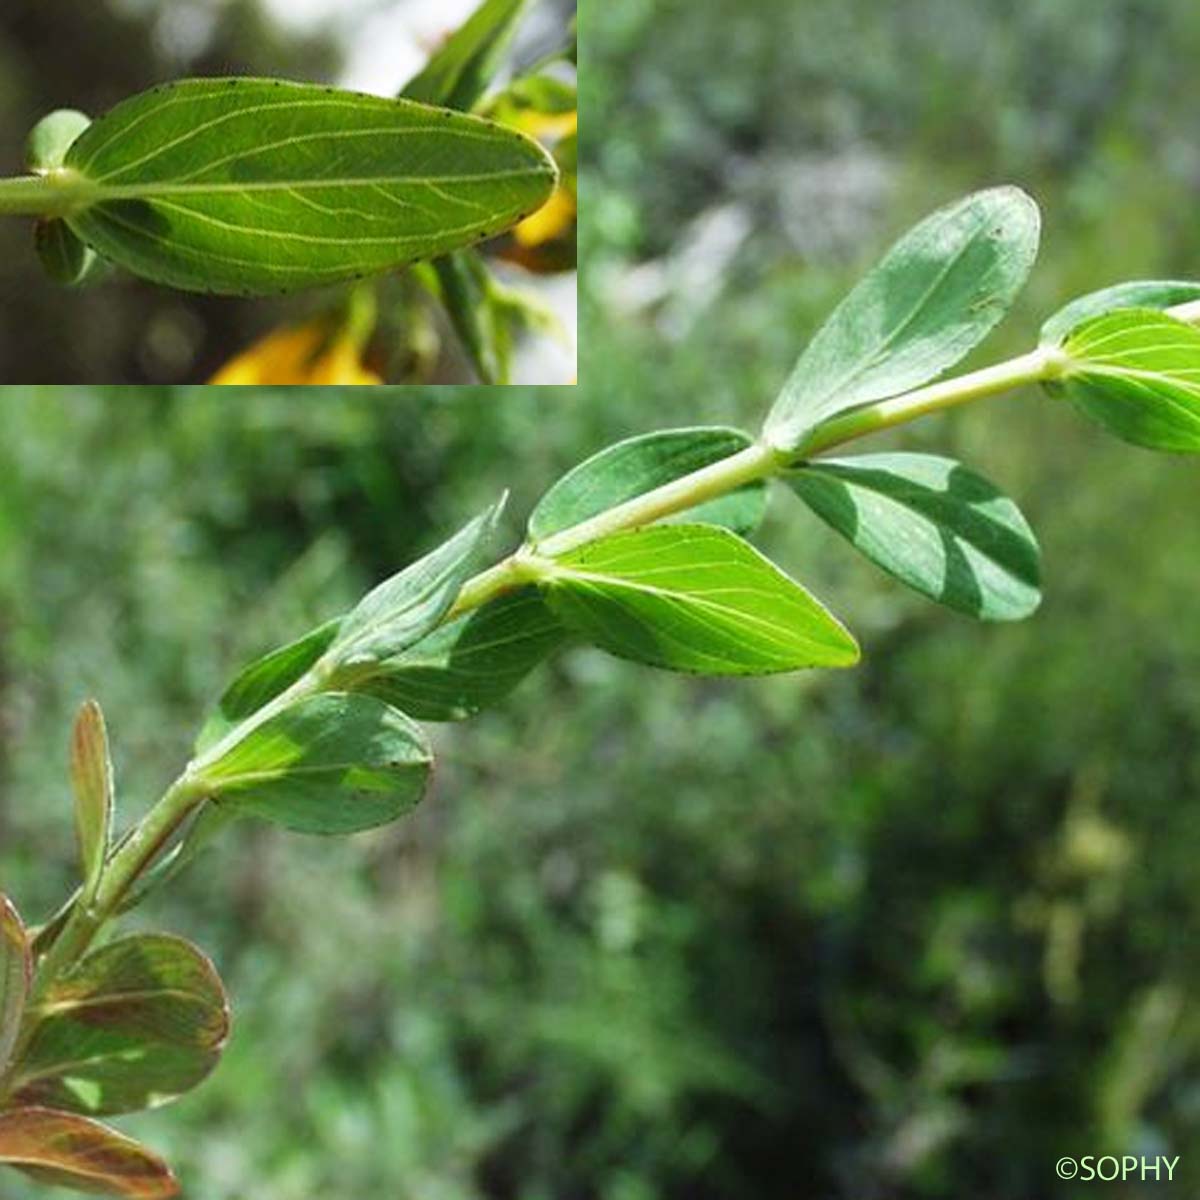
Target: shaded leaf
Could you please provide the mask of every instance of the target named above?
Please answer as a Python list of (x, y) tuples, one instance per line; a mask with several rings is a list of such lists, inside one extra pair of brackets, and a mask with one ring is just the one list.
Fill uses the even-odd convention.
[(411, 99), (468, 111), (482, 97), (494, 76), (515, 33), (517, 25), (529, 5), (529, 0), (484, 0), (467, 21), (444, 43), (418, 75), (405, 86), (402, 95)]
[(501, 700), (540, 662), (561, 645), (567, 633), (535, 588), (526, 588), (496, 600), (440, 628), (395, 657), (379, 664), (378, 673), (364, 678), (358, 687), (420, 719), (438, 721), (462, 720)]
[(113, 772), (103, 714), (97, 701), (89, 700), (83, 704), (76, 718), (71, 743), (71, 775), (75, 804), (74, 808), (77, 839), (80, 853), (84, 896), (90, 898), (95, 894), (110, 844), (114, 802)]
[(200, 754), (213, 746), (227, 733), (299, 680), (312, 668), (335, 640), (344, 618), (337, 617), (310, 631), (295, 641), (273, 651), (252, 663), (239, 673), (220, 698), (217, 709), (206, 721), (197, 739), (195, 750)]
[(9, 899), (0, 892), (0, 1076), (4, 1075), (17, 1037), (27, 1001), (32, 980), (32, 958), (28, 935), (17, 911)]
[[(696, 427), (656, 432), (631, 438), (607, 447), (578, 465), (553, 485), (536, 506), (527, 523), (530, 539), (536, 543), (597, 514), (752, 446), (752, 437), (738, 430), (724, 427)], [(743, 534), (755, 531), (765, 514), (767, 502), (766, 485), (760, 480), (686, 511), (682, 520), (723, 526)]]
[(253, 730), (203, 773), (215, 802), (242, 815), (258, 817), (299, 832), (322, 834), (350, 834), (387, 823), (417, 804), (424, 791), (431, 770), (432, 752), (421, 729), (402, 713), (370, 695), (329, 692), (299, 700)]
[(1147, 448), (1183, 452), (1200, 452), (1200, 330), (1159, 311), (1144, 309), (1128, 309), (1091, 319), (1072, 332), (1063, 347), (1070, 360), (1061, 382), (1071, 400), (1089, 416), (1122, 439)]
[(221, 983), (209, 960), (189, 942), (168, 935), (150, 934), (121, 938), (86, 956), (74, 970), (55, 981), (31, 1015), (37, 1019), (32, 1035), (15, 1073), (14, 1090), (18, 1102), (93, 1115), (128, 1112), (161, 1105), (196, 1087), (216, 1065), (229, 1031), (229, 1011)]
[(1164, 309), (1200, 298), (1200, 283), (1181, 281), (1129, 281), (1090, 293), (1074, 300), (1058, 311), (1043, 324), (1040, 334), (1040, 345), (1047, 346), (1061, 344), (1074, 329), (1090, 318), (1121, 309), (1132, 308)]
[(200, 79), (169, 84), (126, 100), (91, 125), (68, 150), (60, 188), (76, 206), (64, 215), (74, 232), (109, 260), (150, 279), (187, 290), (249, 294), (323, 285), (390, 270), (466, 246), (510, 227), (545, 202), (555, 186), (556, 168), (536, 142), (511, 129), (445, 109), (278, 80)]
[(817, 461), (787, 475), (785, 479), (807, 505), (877, 565), (924, 595), (966, 614), (988, 620), (1013, 620), (1028, 616), (1040, 603), (1040, 559), (1035, 536), (1016, 505), (986, 480), (950, 459), (920, 454), (896, 453)]
[(1008, 309), (1035, 262), (1039, 236), (1039, 214), (1033, 199), (1015, 187), (1001, 187), (973, 194), (934, 213), (903, 237), (838, 307), (808, 345), (768, 417), (765, 430), (771, 444), (786, 451), (800, 448), (806, 435), (820, 423), (845, 410), (896, 395), (930, 381), (955, 364), (991, 331)]
[(0, 1113), (0, 1162), (15, 1167), (42, 1183), (64, 1187), (85, 1193), (125, 1197), (135, 1200), (164, 1200), (179, 1194), (179, 1186), (167, 1165), (149, 1150), (105, 1125), (74, 1115), (40, 1107), (26, 1107)]
[(377, 662), (397, 654), (432, 630), (452, 605), (463, 583), (474, 572), (493, 533), (507, 498), (503, 499), (472, 521), (440, 547), (370, 591), (343, 621), (328, 653), (330, 661), (341, 667)]
[(480, 382), (487, 385), (507, 385), (510, 381), (512, 353), (512, 329), (504, 314), (493, 302), (490, 274), (486, 265), (475, 250), (467, 250), (437, 260), (432, 264), (444, 308)]
[(37, 220), (34, 225), (34, 238), (35, 250), (43, 268), (49, 277), (56, 282), (68, 286), (78, 286), (102, 277), (107, 272), (107, 264), (72, 231), (65, 221), (57, 218)]
[(549, 605), (567, 627), (614, 654), (661, 667), (710, 674), (762, 674), (815, 666), (850, 666), (860, 657), (853, 638), (815, 599), (746, 542), (724, 529), (702, 525), (651, 526), (602, 539), (557, 558), (545, 585)]

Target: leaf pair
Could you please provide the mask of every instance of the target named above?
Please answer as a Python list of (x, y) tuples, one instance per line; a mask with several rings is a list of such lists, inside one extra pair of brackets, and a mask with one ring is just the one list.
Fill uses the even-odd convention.
[(122, 939), (86, 956), (73, 971), (52, 982), (31, 1008), (32, 952), (29, 936), (11, 903), (0, 895), (0, 1079), (10, 1107), (0, 1114), (0, 1163), (16, 1167), (38, 1180), (85, 1191), (141, 1198), (171, 1197), (179, 1189), (169, 1170), (154, 1154), (89, 1117), (138, 1110), (167, 1102), (197, 1085), (215, 1067), (228, 1032), (229, 1014), (223, 989), (209, 961), (187, 942), (163, 935), (141, 935)]
[[(433, 719), (458, 719), (507, 692), (561, 637), (561, 629), (531, 592), (505, 597), (464, 618), (441, 625), (468, 576), (477, 569), (492, 538), (502, 505), (495, 505), (443, 545), (370, 592), (353, 611), (250, 665), (230, 684), (198, 742), (205, 792), (224, 811), (267, 819), (302, 833), (340, 834), (366, 829), (394, 820), (420, 800), (431, 769), (432, 753), (425, 735), (405, 711)], [(320, 672), (319, 694), (300, 697), (241, 733), (239, 728), (313, 672)]]

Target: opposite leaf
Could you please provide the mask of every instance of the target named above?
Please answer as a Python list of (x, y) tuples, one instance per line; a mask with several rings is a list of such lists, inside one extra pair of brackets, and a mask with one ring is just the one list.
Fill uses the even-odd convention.
[(1034, 263), (1039, 239), (1039, 213), (1031, 198), (1015, 187), (1003, 187), (979, 192), (938, 211), (907, 233), (839, 306), (809, 344), (768, 417), (765, 433), (773, 446), (788, 451), (800, 448), (806, 434), (831, 416), (860, 405), (896, 395), (930, 381), (955, 364), (989, 333), (1009, 308)]
[(556, 558), (544, 585), (550, 607), (566, 626), (614, 654), (659, 667), (715, 675), (763, 674), (816, 666), (850, 666), (858, 660), (859, 650), (851, 635), (807, 592), (742, 539), (724, 529), (703, 525), (654, 526), (611, 536)]
[(926, 596), (966, 614), (985, 620), (1015, 620), (1029, 615), (1040, 602), (1039, 550), (1033, 533), (1017, 507), (986, 480), (950, 459), (919, 454), (895, 453), (817, 461), (787, 475), (786, 480), (808, 506), (877, 565)]
[(1084, 295), (1067, 304), (1044, 323), (1040, 332), (1039, 343), (1043, 346), (1060, 345), (1071, 332), (1088, 319), (1122, 309), (1134, 308), (1163, 309), (1200, 299), (1200, 283), (1183, 281), (1164, 281), (1151, 280), (1125, 282)]
[(453, 251), (506, 229), (545, 202), (555, 186), (556, 168), (543, 150), (530, 138), (477, 118), (413, 103), (276, 80), (200, 79), (170, 84), (133, 97), (98, 119), (70, 146), (61, 178), (65, 193), (79, 198), (66, 218), (73, 231), (105, 257), (149, 279), (187, 290), (246, 294), (284, 291), (339, 282)]
[(364, 679), (358, 687), (419, 719), (435, 721), (463, 720), (501, 700), (540, 662), (565, 641), (566, 631), (535, 588), (527, 588), (487, 603), (478, 610), (445, 625), (395, 657), (380, 664), (378, 672)]
[(1061, 378), (1070, 399), (1089, 416), (1122, 439), (1146, 448), (1182, 452), (1200, 452), (1200, 330), (1156, 310), (1128, 309), (1092, 319), (1075, 329), (1062, 347), (1071, 360)]
[(259, 726), (203, 773), (214, 801), (242, 815), (258, 817), (302, 833), (345, 834), (372, 828), (395, 819), (420, 801), (431, 771), (432, 752), (420, 728), (402, 713), (370, 695), (325, 693), (296, 702)]
[(438, 548), (372, 590), (343, 621), (328, 653), (328, 660), (339, 668), (376, 663), (403, 651), (433, 629), (453, 603), (464, 582), (476, 568), (496, 526), (506, 501), (502, 499)]
[(0, 1077), (4, 1073), (17, 1037), (32, 981), (32, 959), (28, 936), (20, 916), (6, 896), (0, 893)]
[(38, 1020), (15, 1074), (14, 1089), (17, 1102), (94, 1115), (128, 1112), (161, 1105), (196, 1087), (218, 1062), (229, 1030), (229, 1010), (221, 983), (209, 960), (187, 941), (166, 935), (135, 935), (118, 940), (86, 956), (76, 968), (54, 982), (33, 1014)]
[[(628, 439), (602, 450), (570, 471), (545, 494), (529, 518), (528, 534), (535, 543), (591, 517), (749, 447), (753, 440), (740, 430), (718, 427), (700, 427), (657, 432)], [(759, 480), (687, 511), (684, 521), (724, 526), (744, 535), (754, 531), (762, 521), (767, 505), (766, 485)]]
[(99, 705), (90, 699), (81, 708), (76, 719), (71, 742), (71, 777), (75, 802), (75, 823), (81, 862), (84, 895), (89, 903), (99, 883), (110, 841), (114, 801), (113, 772), (103, 715)]
[(486, 0), (431, 58), (423, 70), (406, 85), (402, 93), (406, 98), (461, 110), (470, 110), (483, 95), (495, 74), (515, 32), (518, 21), (529, 6), (529, 0)]
[(166, 1200), (179, 1194), (179, 1186), (167, 1165), (144, 1147), (108, 1127), (84, 1118), (40, 1107), (26, 1107), (0, 1113), (0, 1162), (19, 1169), (39, 1182), (87, 1193), (123, 1197), (133, 1200)]

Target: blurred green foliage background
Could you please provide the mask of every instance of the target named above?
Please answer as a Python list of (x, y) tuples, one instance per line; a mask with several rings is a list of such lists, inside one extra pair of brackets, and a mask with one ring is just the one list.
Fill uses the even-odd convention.
[[(778, 496), (761, 543), (851, 623), (867, 651), (859, 671), (718, 683), (673, 677), (574, 649), (523, 685), (504, 709), (435, 733), (442, 760), (434, 792), (417, 816), (389, 830), (333, 843), (242, 827), (140, 915), (212, 950), (231, 988), (238, 1020), (224, 1065), (194, 1097), (121, 1125), (175, 1156), (193, 1200), (392, 1196), (425, 1200), (754, 1200), (1086, 1196), (1053, 1176), (1060, 1155), (1179, 1154), (1175, 1188), (1200, 1187), (1200, 925), (1200, 624), (1193, 615), (1200, 550), (1198, 466), (1121, 446), (1032, 390), (888, 437), (885, 443), (957, 454), (1017, 497), (1040, 534), (1046, 561), (1046, 604), (1024, 625), (986, 628), (929, 605), (877, 574), (785, 495)], [(893, 236), (938, 203), (1000, 180), (1026, 185), (1046, 212), (1044, 255), (1014, 315), (974, 361), (1025, 350), (1041, 319), (1068, 297), (1124, 278), (1200, 274), (1199, 9), (1180, 0), (918, 0), (888, 7), (867, 0), (625, 0), (584, 10), (583, 380), (576, 392), (265, 393), (238, 405), (198, 391), (24, 390), (5, 395), (0, 496), (0, 884), (37, 920), (68, 888), (72, 853), (64, 753), (73, 707), (91, 693), (106, 705), (127, 816), (136, 815), (180, 768), (207, 706), (242, 660), (315, 624), (510, 486), (517, 515), (561, 472), (610, 440), (672, 423), (757, 421), (815, 325)], [(1107, 1186), (1108, 1195), (1151, 1196), (1154, 1181)]]

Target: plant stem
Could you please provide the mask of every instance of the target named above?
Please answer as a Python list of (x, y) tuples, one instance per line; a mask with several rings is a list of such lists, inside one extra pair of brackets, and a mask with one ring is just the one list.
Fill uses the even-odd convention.
[(48, 218), (65, 216), (79, 205), (84, 182), (75, 172), (64, 169), (44, 174), (0, 179), (0, 215), (27, 216)]
[(911, 421), (919, 417), (1030, 384), (1049, 380), (1060, 376), (1069, 364), (1069, 358), (1056, 347), (1042, 347), (1020, 357), (952, 379), (934, 383), (899, 396), (865, 405), (840, 414), (818, 426), (798, 448), (793, 458), (798, 461), (857, 438)]

